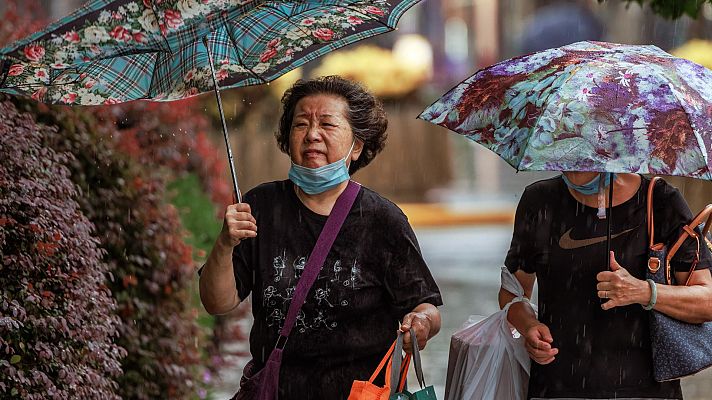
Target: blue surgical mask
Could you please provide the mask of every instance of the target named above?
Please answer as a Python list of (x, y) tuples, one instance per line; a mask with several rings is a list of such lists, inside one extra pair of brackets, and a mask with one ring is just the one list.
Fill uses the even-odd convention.
[(310, 168), (298, 165), (292, 161), (288, 176), (291, 181), (302, 189), (306, 193), (312, 195), (322, 193), (337, 186), (350, 178), (348, 165), (346, 161), (350, 156), (355, 144), (355, 140), (350, 149), (344, 158), (332, 163), (316, 168)]
[(595, 178), (588, 182), (582, 185), (577, 185), (573, 183), (567, 178), (565, 174), (560, 175), (568, 187), (582, 194), (587, 195), (591, 195), (599, 193), (601, 175), (606, 175), (604, 187), (607, 187), (615, 177), (616, 173), (600, 173), (602, 174), (597, 174)]

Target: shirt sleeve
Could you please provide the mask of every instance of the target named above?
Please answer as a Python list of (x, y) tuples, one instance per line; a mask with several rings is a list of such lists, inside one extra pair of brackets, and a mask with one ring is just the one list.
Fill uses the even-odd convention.
[[(683, 197), (677, 189), (666, 182), (655, 188), (654, 206), (656, 242), (665, 243), (669, 249), (673, 246), (683, 231), (683, 227), (692, 221), (693, 215)], [(674, 272), (689, 272), (698, 253), (698, 242), (693, 238), (688, 238), (673, 256), (670, 264)], [(699, 262), (695, 269), (709, 269), (712, 265), (712, 259), (709, 249), (703, 239), (699, 241)], [(701, 234), (699, 227), (695, 231)]]
[(399, 212), (399, 216), (388, 218), (393, 221), (389, 224), (392, 228), (387, 235), (391, 239), (388, 240), (390, 251), (386, 251), (385, 288), (389, 295), (394, 312), (400, 317), (404, 316), (418, 305), (424, 303), (428, 303), (438, 306), (443, 304), (439, 289), (427, 265), (422, 256), (415, 234), (403, 213)]
[(244, 300), (248, 297), (252, 290), (254, 282), (254, 276), (253, 269), (246, 255), (249, 251), (248, 247), (252, 247), (250, 241), (254, 242), (254, 238), (241, 243), (233, 249), (233, 268), (238, 296), (242, 302)]
[(533, 246), (534, 241), (534, 234), (533, 229), (536, 225), (534, 220), (535, 214), (532, 210), (532, 196), (531, 191), (528, 187), (523, 193), (516, 210), (514, 224), (514, 229), (510, 247), (505, 258), (504, 264), (511, 273), (521, 270), (528, 273), (536, 273)]

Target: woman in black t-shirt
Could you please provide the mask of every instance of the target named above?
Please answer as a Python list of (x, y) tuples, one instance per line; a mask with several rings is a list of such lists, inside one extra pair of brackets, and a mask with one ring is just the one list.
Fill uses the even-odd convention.
[[(658, 383), (653, 379), (652, 356), (649, 329), (649, 307), (683, 321), (700, 322), (712, 320), (712, 277), (708, 269), (712, 264), (708, 249), (701, 245), (700, 260), (690, 281), (690, 287), (658, 285), (656, 302), (652, 298), (652, 286), (644, 279), (647, 260), (646, 194), (650, 180), (636, 174), (613, 174), (614, 193), (612, 215), (611, 270), (606, 272), (606, 220), (599, 218), (598, 190), (607, 190), (611, 174), (565, 172), (562, 176), (537, 182), (526, 188), (517, 208), (513, 238), (504, 264), (523, 285), (527, 296), (531, 295), (534, 283), (538, 282), (539, 318), (526, 302), (515, 303), (510, 309), (507, 319), (525, 336), (527, 349), (533, 361), (529, 385), (529, 399), (571, 398), (606, 399), (682, 399), (679, 381)], [(654, 187), (655, 237), (668, 244), (676, 240), (682, 229), (693, 217), (678, 190), (663, 182)], [(697, 250), (696, 241), (687, 241), (676, 254), (671, 264), (678, 282), (685, 282)], [(499, 304), (507, 304), (514, 296), (501, 288)], [(600, 185), (601, 175), (609, 180)]]
[[(250, 349), (255, 370), (260, 370), (274, 347), (285, 320), (293, 293), (319, 235), (338, 197), (346, 188), (351, 174), (368, 164), (385, 145), (387, 121), (381, 103), (356, 83), (332, 76), (308, 81), (299, 81), (285, 93), (277, 140), (280, 149), (291, 157), (289, 180), (263, 184), (247, 193), (243, 203), (228, 206), (223, 228), (201, 273), (200, 282), (201, 299), (207, 311), (213, 314), (227, 313), (252, 293), (254, 322), (250, 335)], [(437, 307), (442, 304), (440, 293), (422, 257), (414, 234), (405, 216), (397, 206), (369, 189), (362, 187), (300, 311), (283, 353), (279, 383), (279, 400), (337, 400), (347, 398), (353, 380), (368, 380), (400, 330), (407, 332), (413, 327), (421, 348), (440, 330), (440, 316)], [(410, 333), (405, 334), (405, 347), (408, 352), (411, 345)]]

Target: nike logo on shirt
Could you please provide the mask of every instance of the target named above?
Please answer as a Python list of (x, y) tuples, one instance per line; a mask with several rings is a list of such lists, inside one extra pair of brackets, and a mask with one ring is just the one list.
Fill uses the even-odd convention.
[[(570, 234), (573, 228), (571, 228), (562, 235), (559, 241), (560, 248), (568, 250), (570, 249), (574, 249), (583, 247), (599, 243), (606, 241), (606, 236), (584, 239), (575, 239), (571, 238)], [(637, 228), (632, 228), (627, 230), (620, 232), (611, 236), (611, 240), (612, 239), (632, 231)]]

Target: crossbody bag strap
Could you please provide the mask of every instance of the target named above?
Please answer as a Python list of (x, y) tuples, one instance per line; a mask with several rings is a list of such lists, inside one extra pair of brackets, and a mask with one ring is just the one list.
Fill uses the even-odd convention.
[[(672, 258), (687, 239), (691, 237), (697, 240), (697, 251), (694, 259), (685, 285), (688, 285), (693, 272), (694, 272), (699, 261), (700, 242), (701, 238), (703, 240), (710, 228), (710, 224), (712, 223), (712, 204), (708, 204), (705, 208), (696, 215), (691, 222), (683, 227), (683, 231), (675, 243), (671, 248), (666, 258), (666, 268), (670, 268), (670, 262)], [(695, 228), (700, 225), (704, 220), (705, 224), (701, 235), (696, 232)]]
[(295, 324), (298, 313), (304, 303), (309, 291), (315, 282), (329, 252), (360, 190), (361, 185), (353, 181), (349, 181), (348, 185), (338, 198), (320, 234), (297, 285), (292, 299), (289, 308), (287, 316), (276, 345), (275, 348), (283, 348), (291, 331)]

